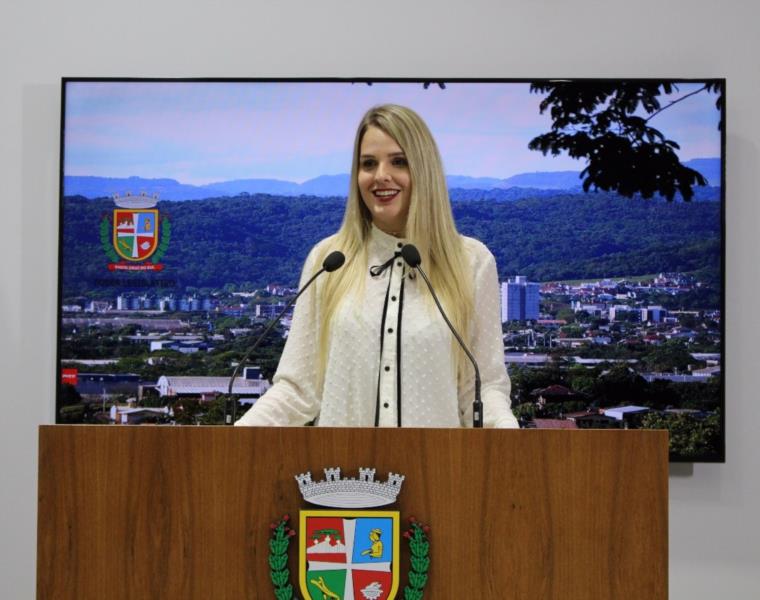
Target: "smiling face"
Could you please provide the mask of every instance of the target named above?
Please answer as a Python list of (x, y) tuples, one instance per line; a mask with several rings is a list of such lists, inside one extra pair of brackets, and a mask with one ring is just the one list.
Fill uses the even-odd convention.
[(400, 236), (404, 235), (410, 202), (412, 181), (406, 156), (395, 140), (379, 128), (370, 125), (363, 135), (360, 146), (357, 182), (363, 202), (371, 214), (372, 222), (379, 228), (389, 234)]

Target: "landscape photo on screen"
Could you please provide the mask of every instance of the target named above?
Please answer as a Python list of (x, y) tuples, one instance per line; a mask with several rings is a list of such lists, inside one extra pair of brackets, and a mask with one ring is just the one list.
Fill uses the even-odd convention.
[[(57, 422), (104, 424), (222, 424), (230, 375), (250, 345), (295, 293), (308, 249), (339, 228), (348, 192), (354, 136), (361, 117), (372, 106), (391, 102), (413, 108), (430, 127), (443, 159), (456, 224), (461, 233), (482, 240), (496, 257), (500, 282), (505, 362), (512, 381), (512, 408), (522, 427), (575, 429), (592, 428), (669, 429), (672, 460), (724, 460), (723, 323), (724, 283), (724, 81), (594, 80), (313, 81), (65, 80), (63, 84)], [(291, 324), (292, 309), (264, 341), (233, 384), (241, 414), (269, 388)]]

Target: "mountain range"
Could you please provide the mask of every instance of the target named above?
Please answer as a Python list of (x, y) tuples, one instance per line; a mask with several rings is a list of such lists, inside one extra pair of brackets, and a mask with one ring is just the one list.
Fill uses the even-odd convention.
[[(302, 183), (273, 179), (241, 179), (198, 185), (185, 184), (169, 178), (148, 179), (135, 176), (124, 178), (85, 176), (64, 176), (64, 195), (91, 198), (100, 198), (129, 193), (136, 194), (158, 195), (161, 200), (196, 200), (215, 197), (261, 194), (288, 196), (345, 197), (349, 186), (349, 174), (321, 175)], [(506, 179), (452, 175), (446, 178), (450, 190), (463, 191), (458, 194), (463, 200), (471, 196), (470, 190), (479, 190), (481, 198), (499, 190), (513, 190), (512, 194), (493, 193), (489, 195), (501, 199), (517, 199), (523, 196), (513, 188), (532, 190), (562, 190), (577, 191), (581, 189), (580, 171), (549, 171), (516, 174)], [(685, 165), (700, 172), (708, 180), (710, 187), (719, 187), (721, 180), (721, 160), (717, 158), (701, 158), (685, 161)]]

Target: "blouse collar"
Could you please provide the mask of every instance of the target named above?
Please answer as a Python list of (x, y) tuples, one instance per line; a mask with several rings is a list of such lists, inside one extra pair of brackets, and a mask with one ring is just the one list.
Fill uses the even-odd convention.
[(400, 248), (408, 242), (405, 238), (399, 238), (391, 235), (383, 231), (375, 225), (371, 224), (370, 238), (371, 242), (381, 256), (392, 254), (400, 250)]

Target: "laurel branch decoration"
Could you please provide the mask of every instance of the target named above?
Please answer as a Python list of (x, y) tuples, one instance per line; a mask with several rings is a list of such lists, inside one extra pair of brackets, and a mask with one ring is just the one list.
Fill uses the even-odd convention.
[(163, 216), (161, 219), (161, 235), (159, 245), (151, 260), (155, 264), (157, 265), (166, 252), (170, 241), (172, 232), (171, 223), (167, 217)]
[(289, 515), (285, 514), (277, 523), (270, 524), (271, 531), (269, 544), (270, 550), (269, 557), (270, 577), (274, 586), (275, 596), (276, 600), (291, 600), (293, 597), (293, 587), (290, 582), (290, 573), (287, 567), (290, 538), (294, 536), (296, 532), (288, 526), (289, 519)]
[(105, 215), (101, 221), (100, 226), (100, 239), (102, 247), (108, 258), (113, 262), (118, 262), (119, 258), (115, 251), (111, 242), (111, 222), (107, 214)]
[(429, 555), (430, 543), (427, 535), (430, 530), (429, 526), (425, 525), (418, 521), (413, 517), (409, 517), (410, 527), (403, 535), (409, 541), (411, 568), (408, 575), (409, 583), (404, 590), (404, 600), (422, 600), (425, 586), (428, 580), (428, 572), (430, 565), (430, 559)]

